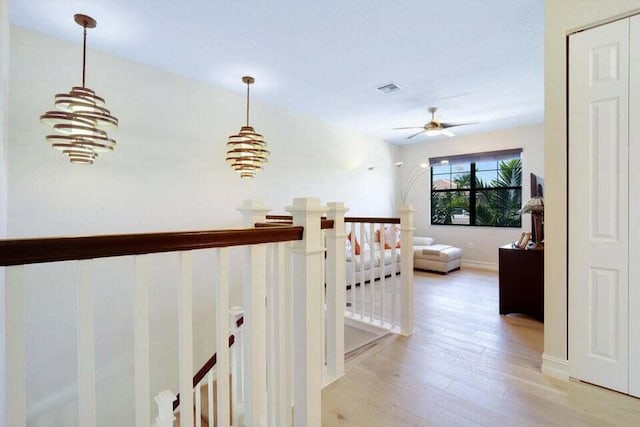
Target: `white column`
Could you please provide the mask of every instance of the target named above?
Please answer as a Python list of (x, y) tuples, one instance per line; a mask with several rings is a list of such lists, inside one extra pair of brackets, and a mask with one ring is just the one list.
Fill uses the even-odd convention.
[(285, 208), (293, 217), (294, 225), (304, 227), (303, 240), (294, 242), (292, 246), (293, 280), (293, 324), (294, 358), (294, 426), (303, 427), (319, 427), (321, 423), (321, 396), (323, 367), (322, 362), (322, 340), (320, 335), (322, 330), (324, 297), (323, 270), (324, 249), (320, 224), (321, 216), (326, 210), (317, 198), (295, 198), (292, 206)]
[(349, 210), (341, 202), (329, 202), (327, 206), (327, 219), (335, 221), (333, 229), (326, 230), (326, 249), (327, 253), (326, 264), (326, 278), (327, 330), (327, 362), (328, 374), (331, 379), (336, 379), (344, 374), (344, 318), (346, 299), (346, 270), (345, 247), (346, 233), (344, 219), (345, 213)]
[[(174, 423), (175, 417), (173, 413), (173, 403), (176, 399), (176, 395), (169, 390), (164, 390), (157, 395), (154, 399), (156, 402), (158, 409), (158, 415), (154, 423), (154, 427), (173, 427)], [(182, 395), (181, 397), (181, 407), (182, 405)], [(188, 412), (187, 410), (182, 412)]]
[[(265, 245), (252, 245), (245, 247), (245, 252), (243, 272), (243, 305), (245, 310), (243, 330), (244, 362), (245, 424), (260, 427), (266, 425), (267, 417), (266, 395), (267, 391), (266, 374), (266, 332), (265, 328), (266, 320), (265, 294), (266, 278), (266, 260)], [(246, 200), (238, 210), (243, 214), (245, 227), (253, 227), (256, 222), (265, 222), (267, 213), (271, 210), (261, 201)]]
[(413, 218), (415, 210), (410, 206), (403, 206), (399, 208), (401, 224), (400, 223), (401, 236), (400, 240), (401, 246), (401, 303), (400, 334), (406, 336), (411, 335), (414, 331), (414, 300), (413, 296), (414, 276), (414, 255), (413, 250), (414, 218)]

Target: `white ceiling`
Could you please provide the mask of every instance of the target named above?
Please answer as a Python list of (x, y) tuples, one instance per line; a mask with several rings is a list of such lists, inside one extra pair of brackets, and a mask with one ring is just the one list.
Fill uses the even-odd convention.
[[(90, 32), (88, 42), (91, 47), (238, 92), (245, 91), (239, 77), (249, 73), (257, 78), (251, 94), (264, 102), (283, 106), (291, 110), (399, 144), (426, 141), (426, 135), (406, 140), (411, 131), (391, 131), (392, 127), (419, 126), (428, 120), (427, 106), (438, 106), (442, 121), (476, 121), (480, 124), (453, 129), (457, 135), (543, 122), (543, 0), (182, 0), (10, 0), (12, 23), (81, 44), (81, 32), (72, 17), (74, 13), (86, 13), (98, 21), (98, 28)], [(399, 92), (385, 95), (374, 88), (392, 81), (403, 89)]]

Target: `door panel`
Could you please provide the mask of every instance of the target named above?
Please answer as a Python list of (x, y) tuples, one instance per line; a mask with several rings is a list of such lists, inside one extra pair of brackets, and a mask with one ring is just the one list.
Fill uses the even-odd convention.
[[(630, 168), (629, 209), (630, 224), (629, 243), (630, 248), (629, 277), (629, 342), (630, 346), (629, 359), (629, 392), (633, 395), (640, 397), (640, 169), (637, 164)], [(640, 16), (634, 16), (630, 22), (630, 95), (629, 106), (631, 119), (629, 133), (629, 158), (637, 162), (640, 158)]]
[(629, 19), (572, 35), (570, 39), (569, 94), (569, 348), (570, 372), (573, 377), (620, 391), (628, 392), (629, 333), (628, 314), (629, 271), (628, 266), (628, 179), (629, 55)]

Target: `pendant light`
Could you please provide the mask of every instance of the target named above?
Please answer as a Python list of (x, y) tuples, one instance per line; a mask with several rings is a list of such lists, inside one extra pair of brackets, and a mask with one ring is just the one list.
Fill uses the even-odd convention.
[(74, 17), (75, 22), (83, 27), (83, 44), (82, 87), (72, 87), (71, 92), (64, 94), (56, 94), (54, 99), (57, 110), (47, 112), (39, 118), (41, 122), (53, 127), (55, 134), (46, 136), (46, 140), (54, 147), (67, 156), (72, 163), (85, 164), (92, 164), (100, 152), (107, 152), (115, 150), (116, 141), (108, 137), (106, 130), (115, 129), (118, 125), (118, 119), (111, 115), (110, 111), (104, 107), (105, 103), (104, 99), (96, 95), (94, 91), (85, 86), (86, 54), (86, 44), (87, 28), (96, 28), (96, 22), (93, 18), (77, 13)]
[(242, 127), (238, 134), (229, 136), (227, 144), (228, 149), (226, 160), (231, 166), (235, 170), (240, 174), (241, 178), (253, 178), (258, 170), (262, 170), (262, 164), (267, 162), (267, 158), (270, 153), (266, 149), (266, 143), (262, 135), (255, 132), (254, 128), (249, 125), (249, 91), (250, 85), (254, 83), (255, 79), (250, 76), (245, 76), (241, 79), (247, 86), (246, 116), (247, 118), (246, 125)]

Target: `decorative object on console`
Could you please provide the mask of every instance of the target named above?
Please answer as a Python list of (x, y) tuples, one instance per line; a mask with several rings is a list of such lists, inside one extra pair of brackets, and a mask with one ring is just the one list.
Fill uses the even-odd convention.
[(99, 153), (113, 151), (117, 142), (110, 138), (105, 130), (115, 129), (118, 125), (118, 119), (111, 115), (110, 111), (104, 107), (105, 103), (104, 99), (96, 95), (94, 91), (85, 86), (86, 56), (86, 44), (87, 28), (96, 28), (96, 22), (93, 18), (77, 13), (74, 17), (75, 22), (83, 27), (82, 87), (73, 87), (68, 94), (55, 94), (55, 105), (59, 110), (47, 112), (39, 118), (41, 122), (51, 126), (57, 134), (46, 136), (46, 140), (55, 148), (63, 152), (72, 163), (87, 164), (93, 164)]
[[(530, 213), (534, 219), (535, 231), (536, 236), (542, 236), (542, 224), (544, 209), (544, 202), (542, 197), (534, 197), (527, 202), (520, 211), (520, 213)], [(536, 241), (533, 246), (529, 247), (532, 249), (543, 249), (543, 241)]]
[(255, 132), (254, 128), (249, 125), (250, 87), (256, 80), (250, 76), (243, 76), (242, 81), (247, 85), (246, 118), (246, 125), (241, 127), (240, 132), (236, 135), (229, 136), (227, 144), (228, 149), (227, 154), (226, 161), (240, 174), (241, 178), (253, 178), (257, 171), (262, 170), (262, 164), (268, 161), (267, 159), (270, 153), (266, 149), (266, 143), (262, 135)]

